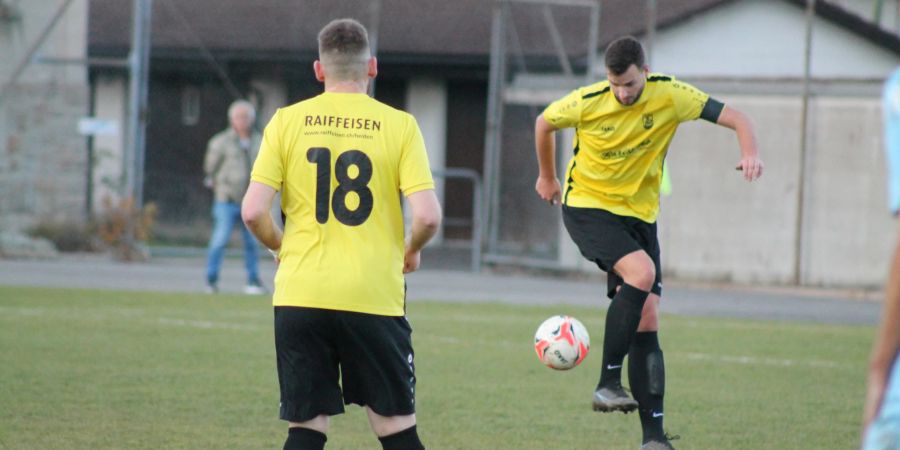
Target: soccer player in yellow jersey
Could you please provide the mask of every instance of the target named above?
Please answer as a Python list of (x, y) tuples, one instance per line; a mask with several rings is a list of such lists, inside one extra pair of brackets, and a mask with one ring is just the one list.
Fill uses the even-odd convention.
[[(602, 370), (592, 401), (594, 411), (632, 411), (638, 408), (643, 430), (642, 450), (673, 449), (663, 430), (663, 397), (665, 382), (663, 355), (658, 342), (658, 308), (662, 287), (656, 222), (665, 155), (679, 123), (700, 118), (736, 131), (742, 158), (737, 167), (748, 182), (761, 176), (763, 168), (751, 122), (744, 114), (719, 102), (692, 86), (667, 75), (649, 73), (640, 43), (630, 36), (612, 41), (604, 54), (608, 80), (578, 89), (553, 103), (537, 118), (535, 126), (536, 150), (540, 173), (535, 186), (538, 196), (552, 204), (562, 204), (563, 220), (568, 232), (584, 257), (596, 263), (608, 276), (607, 294), (612, 300), (608, 309), (604, 334)], [(564, 187), (558, 179), (555, 164), (555, 130), (575, 127), (574, 155), (565, 173)], [(621, 367), (627, 353), (629, 362), (629, 381), (634, 400), (621, 387)]]
[[(414, 353), (411, 343), (411, 328), (405, 317), (405, 274), (418, 269), (421, 249), (435, 233), (442, 218), (422, 136), (414, 117), (366, 96), (369, 80), (377, 75), (377, 62), (371, 55), (365, 28), (353, 19), (339, 19), (328, 24), (318, 33), (319, 58), (314, 64), (315, 78), (324, 83), (325, 93), (277, 111), (266, 128), (242, 208), (242, 218), (256, 237), (277, 255), (279, 261), (273, 298), (276, 353), (281, 396), (280, 417), (290, 423), (285, 449), (323, 449), (331, 415), (343, 413), (345, 404), (355, 403), (365, 407), (371, 427), (385, 449), (423, 449), (416, 430)], [(281, 191), (281, 206), (286, 218), (283, 232), (275, 226), (269, 213), (276, 191)], [(406, 197), (412, 209), (411, 233), (405, 241), (400, 194)]]

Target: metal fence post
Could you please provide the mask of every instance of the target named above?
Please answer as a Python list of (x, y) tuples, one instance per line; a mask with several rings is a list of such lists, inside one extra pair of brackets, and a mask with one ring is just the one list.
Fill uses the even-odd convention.
[(474, 170), (466, 168), (446, 168), (432, 170), (433, 176), (445, 179), (452, 178), (470, 180), (473, 185), (473, 195), (472, 199), (473, 203), (472, 219), (471, 223), (472, 231), (470, 261), (471, 270), (479, 273), (481, 269), (482, 255), (483, 219), (483, 190), (482, 181), (480, 175)]

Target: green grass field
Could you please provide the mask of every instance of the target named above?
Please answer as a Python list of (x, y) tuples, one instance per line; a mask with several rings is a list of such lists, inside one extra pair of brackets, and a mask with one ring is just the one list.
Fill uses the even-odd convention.
[[(0, 449), (171, 449), (280, 449), (287, 430), (277, 418), (278, 401), (269, 301), (256, 297), (90, 291), (0, 287)], [(593, 413), (588, 402), (599, 372), (603, 308), (520, 307), (494, 304), (464, 305), (434, 301), (409, 304), (419, 381), (417, 401), (420, 435), (429, 449), (637, 449), (641, 429), (635, 415)], [(683, 439), (673, 442), (679, 450), (720, 449), (852, 449), (857, 445), (867, 359), (873, 328), (664, 316), (661, 338), (668, 366), (666, 428)], [(533, 332), (543, 319), (558, 312), (574, 315), (587, 325), (594, 339), (593, 351), (582, 365), (565, 373), (540, 366), (532, 349)], [(332, 421), (328, 449), (380, 448), (360, 408), (353, 406)]]

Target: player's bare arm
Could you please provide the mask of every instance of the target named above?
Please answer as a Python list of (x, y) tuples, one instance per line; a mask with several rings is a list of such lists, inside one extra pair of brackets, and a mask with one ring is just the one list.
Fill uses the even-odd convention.
[(741, 153), (741, 160), (736, 167), (737, 170), (741, 170), (746, 181), (753, 181), (759, 178), (763, 174), (764, 166), (763, 162), (760, 158), (755, 134), (752, 123), (748, 117), (739, 110), (727, 106), (723, 108), (716, 124), (732, 129), (736, 132)]
[(541, 114), (536, 118), (535, 127), (535, 140), (536, 152), (539, 168), (539, 175), (535, 187), (536, 191), (541, 198), (553, 205), (559, 204), (561, 197), (561, 186), (556, 174), (556, 169), (555, 156), (556, 152), (555, 145), (555, 131), (558, 129), (545, 120)]
[(442, 219), (442, 211), (434, 190), (428, 189), (410, 194), (407, 199), (412, 209), (412, 223), (410, 235), (407, 240), (404, 261), (404, 273), (415, 272), (419, 268), (421, 250), (439, 229)]
[(251, 181), (242, 203), (241, 212), (242, 220), (253, 235), (264, 245), (268, 248), (274, 250), (280, 249), (283, 235), (281, 230), (275, 225), (270, 212), (276, 191), (272, 187), (255, 181)]
[(863, 429), (866, 430), (880, 409), (895, 357), (900, 346), (900, 240), (895, 246), (889, 275), (885, 287), (885, 297), (882, 316), (882, 322), (879, 327), (870, 357), (867, 394), (864, 412)]

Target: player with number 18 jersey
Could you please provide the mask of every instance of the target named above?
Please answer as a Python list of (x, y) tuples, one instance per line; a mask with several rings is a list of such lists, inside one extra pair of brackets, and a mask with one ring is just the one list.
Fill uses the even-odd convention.
[(280, 262), (275, 279), (274, 305), (319, 308), (391, 316), (404, 316), (405, 288), (403, 276), (404, 248), (404, 224), (400, 197), (434, 187), (423, 139), (415, 118), (411, 115), (383, 104), (362, 93), (326, 92), (315, 97), (278, 110), (265, 129), (259, 154), (250, 178), (282, 192), (281, 207), (286, 218), (283, 245), (279, 253)]

